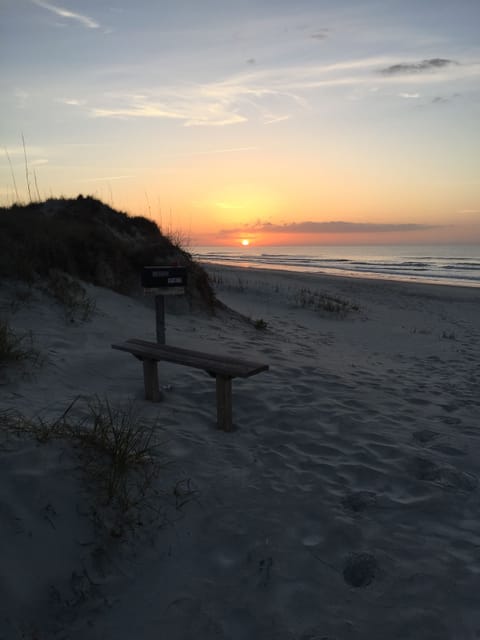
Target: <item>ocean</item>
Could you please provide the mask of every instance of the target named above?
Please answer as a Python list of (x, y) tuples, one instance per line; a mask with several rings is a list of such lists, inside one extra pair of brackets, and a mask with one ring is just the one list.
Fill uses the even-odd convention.
[(281, 246), (257, 247), (251, 245), (247, 247), (224, 247), (216, 246), (191, 248), (191, 254), (200, 262), (245, 267), (265, 268), (314, 273), (395, 280), (424, 282), (475, 287), (480, 287), (480, 247), (476, 245), (449, 245), (327, 246)]

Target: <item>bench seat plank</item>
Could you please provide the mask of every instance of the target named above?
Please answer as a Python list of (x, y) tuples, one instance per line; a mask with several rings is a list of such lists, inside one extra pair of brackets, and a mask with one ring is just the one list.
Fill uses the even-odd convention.
[(111, 344), (112, 348), (130, 353), (142, 361), (144, 376), (145, 396), (147, 400), (158, 401), (162, 398), (158, 383), (157, 363), (162, 361), (189, 366), (204, 370), (217, 379), (216, 380), (217, 424), (219, 428), (229, 432), (232, 428), (232, 379), (236, 377), (246, 378), (269, 369), (268, 365), (248, 360), (202, 352), (136, 339), (131, 339), (121, 343)]
[(268, 370), (268, 365), (241, 359), (185, 349), (169, 345), (163, 345), (142, 340), (132, 339), (122, 343), (112, 344), (112, 348), (128, 352), (140, 358), (170, 362), (201, 369), (211, 373), (225, 376), (246, 378), (261, 372)]

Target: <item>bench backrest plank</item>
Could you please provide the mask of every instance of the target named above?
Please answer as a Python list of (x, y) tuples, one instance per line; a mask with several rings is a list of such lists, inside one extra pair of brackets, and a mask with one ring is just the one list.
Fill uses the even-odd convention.
[(112, 348), (128, 352), (140, 358), (171, 362), (201, 369), (216, 374), (232, 377), (248, 377), (269, 369), (268, 365), (243, 359), (190, 350), (168, 345), (159, 344), (138, 339), (132, 339), (118, 344), (112, 344)]

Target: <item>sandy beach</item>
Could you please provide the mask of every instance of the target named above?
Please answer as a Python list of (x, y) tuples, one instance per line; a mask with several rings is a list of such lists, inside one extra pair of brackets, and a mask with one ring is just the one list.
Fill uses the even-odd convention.
[(6, 282), (0, 288), (0, 311), (17, 333), (28, 332), (39, 357), (33, 362), (1, 367), (0, 376), (0, 416), (23, 416), (44, 425), (53, 423), (73, 404), (68, 420), (86, 421), (90, 402), (107, 400), (112, 407), (133, 407), (158, 438), (161, 464), (139, 516), (126, 533), (98, 527), (92, 494), (74, 444), (64, 439), (36, 437), (4, 427), (0, 449), (0, 638), (119, 640), (260, 639), (285, 640), (402, 639), (468, 640), (480, 637), (478, 597), (480, 526), (478, 515), (480, 461), (480, 289), (209, 266), (218, 298), (228, 307), (214, 315), (190, 310), (178, 298), (166, 312), (167, 343), (266, 362), (270, 371), (233, 383), (233, 432), (227, 433), (215, 429), (215, 383), (205, 372), (167, 363), (159, 367), (164, 400), (155, 404), (144, 401), (141, 364), (131, 356), (111, 349), (110, 343), (130, 338), (155, 339), (155, 319), (151, 299), (133, 298), (85, 284), (96, 310), (87, 322), (67, 323), (62, 309), (41, 291)]

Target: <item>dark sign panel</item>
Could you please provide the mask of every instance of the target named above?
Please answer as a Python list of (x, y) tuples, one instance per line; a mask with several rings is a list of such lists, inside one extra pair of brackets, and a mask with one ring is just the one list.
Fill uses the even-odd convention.
[(172, 288), (185, 287), (187, 282), (187, 273), (185, 267), (159, 266), (148, 266), (143, 268), (141, 278), (142, 287), (147, 288), (165, 288), (167, 289)]

